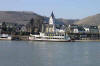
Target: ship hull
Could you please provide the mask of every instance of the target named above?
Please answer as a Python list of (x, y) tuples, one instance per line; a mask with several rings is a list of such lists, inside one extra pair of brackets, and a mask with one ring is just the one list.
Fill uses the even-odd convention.
[(58, 40), (60, 41), (56, 40), (30, 40), (33, 41), (40, 41), (44, 42), (42, 41), (47, 42), (73, 42), (70, 40)]
[(71, 42), (73, 40), (69, 40), (59, 39), (31, 39), (31, 38), (28, 40), (33, 41), (41, 41), (54, 42)]

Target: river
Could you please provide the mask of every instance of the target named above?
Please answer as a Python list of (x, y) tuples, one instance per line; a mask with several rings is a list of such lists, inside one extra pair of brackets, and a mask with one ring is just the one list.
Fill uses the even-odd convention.
[(100, 42), (41, 42), (25, 41), (0, 41), (0, 66), (100, 66)]

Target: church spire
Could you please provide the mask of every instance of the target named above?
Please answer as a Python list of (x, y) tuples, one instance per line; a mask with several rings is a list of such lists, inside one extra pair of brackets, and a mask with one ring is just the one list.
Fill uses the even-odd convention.
[(54, 18), (55, 18), (53, 11), (52, 10), (51, 17)]
[(55, 23), (55, 17), (53, 12), (53, 10), (49, 19), (49, 24), (50, 24), (54, 25)]

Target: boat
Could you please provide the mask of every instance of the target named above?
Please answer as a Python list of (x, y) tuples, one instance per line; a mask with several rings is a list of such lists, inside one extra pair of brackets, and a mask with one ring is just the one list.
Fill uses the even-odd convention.
[(62, 33), (43, 33), (41, 31), (39, 35), (35, 35), (31, 34), (30, 33), (29, 40), (34, 41), (46, 41), (59, 42), (70, 42), (71, 40), (69, 36), (67, 35), (69, 34), (64, 33), (66, 34)]
[(0, 40), (11, 40), (12, 39), (11, 35), (5, 34), (0, 34)]

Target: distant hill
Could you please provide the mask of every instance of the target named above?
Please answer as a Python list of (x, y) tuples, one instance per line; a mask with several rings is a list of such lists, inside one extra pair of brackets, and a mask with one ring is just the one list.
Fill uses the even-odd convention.
[(62, 22), (67, 25), (75, 23), (80, 20), (78, 19), (66, 19), (60, 18), (56, 20), (58, 23), (62, 23)]
[(31, 18), (34, 18), (39, 17), (41, 16), (37, 14), (32, 12), (27, 12), (13, 11), (0, 11), (0, 22), (11, 22), (15, 23), (24, 24), (28, 23)]
[[(31, 18), (34, 18), (43, 17), (45, 16), (42, 16), (33, 12), (29, 12), (25, 11), (21, 12), (22, 11), (0, 11), (0, 22), (8, 22), (15, 23), (24, 24), (28, 23)], [(68, 19), (56, 19), (56, 23), (59, 24), (71, 24), (77, 21), (78, 20)], [(45, 19), (48, 20), (48, 17), (45, 17)]]
[(100, 25), (100, 14), (98, 14), (96, 15), (90, 16), (79, 21), (74, 24), (78, 24), (91, 25)]

